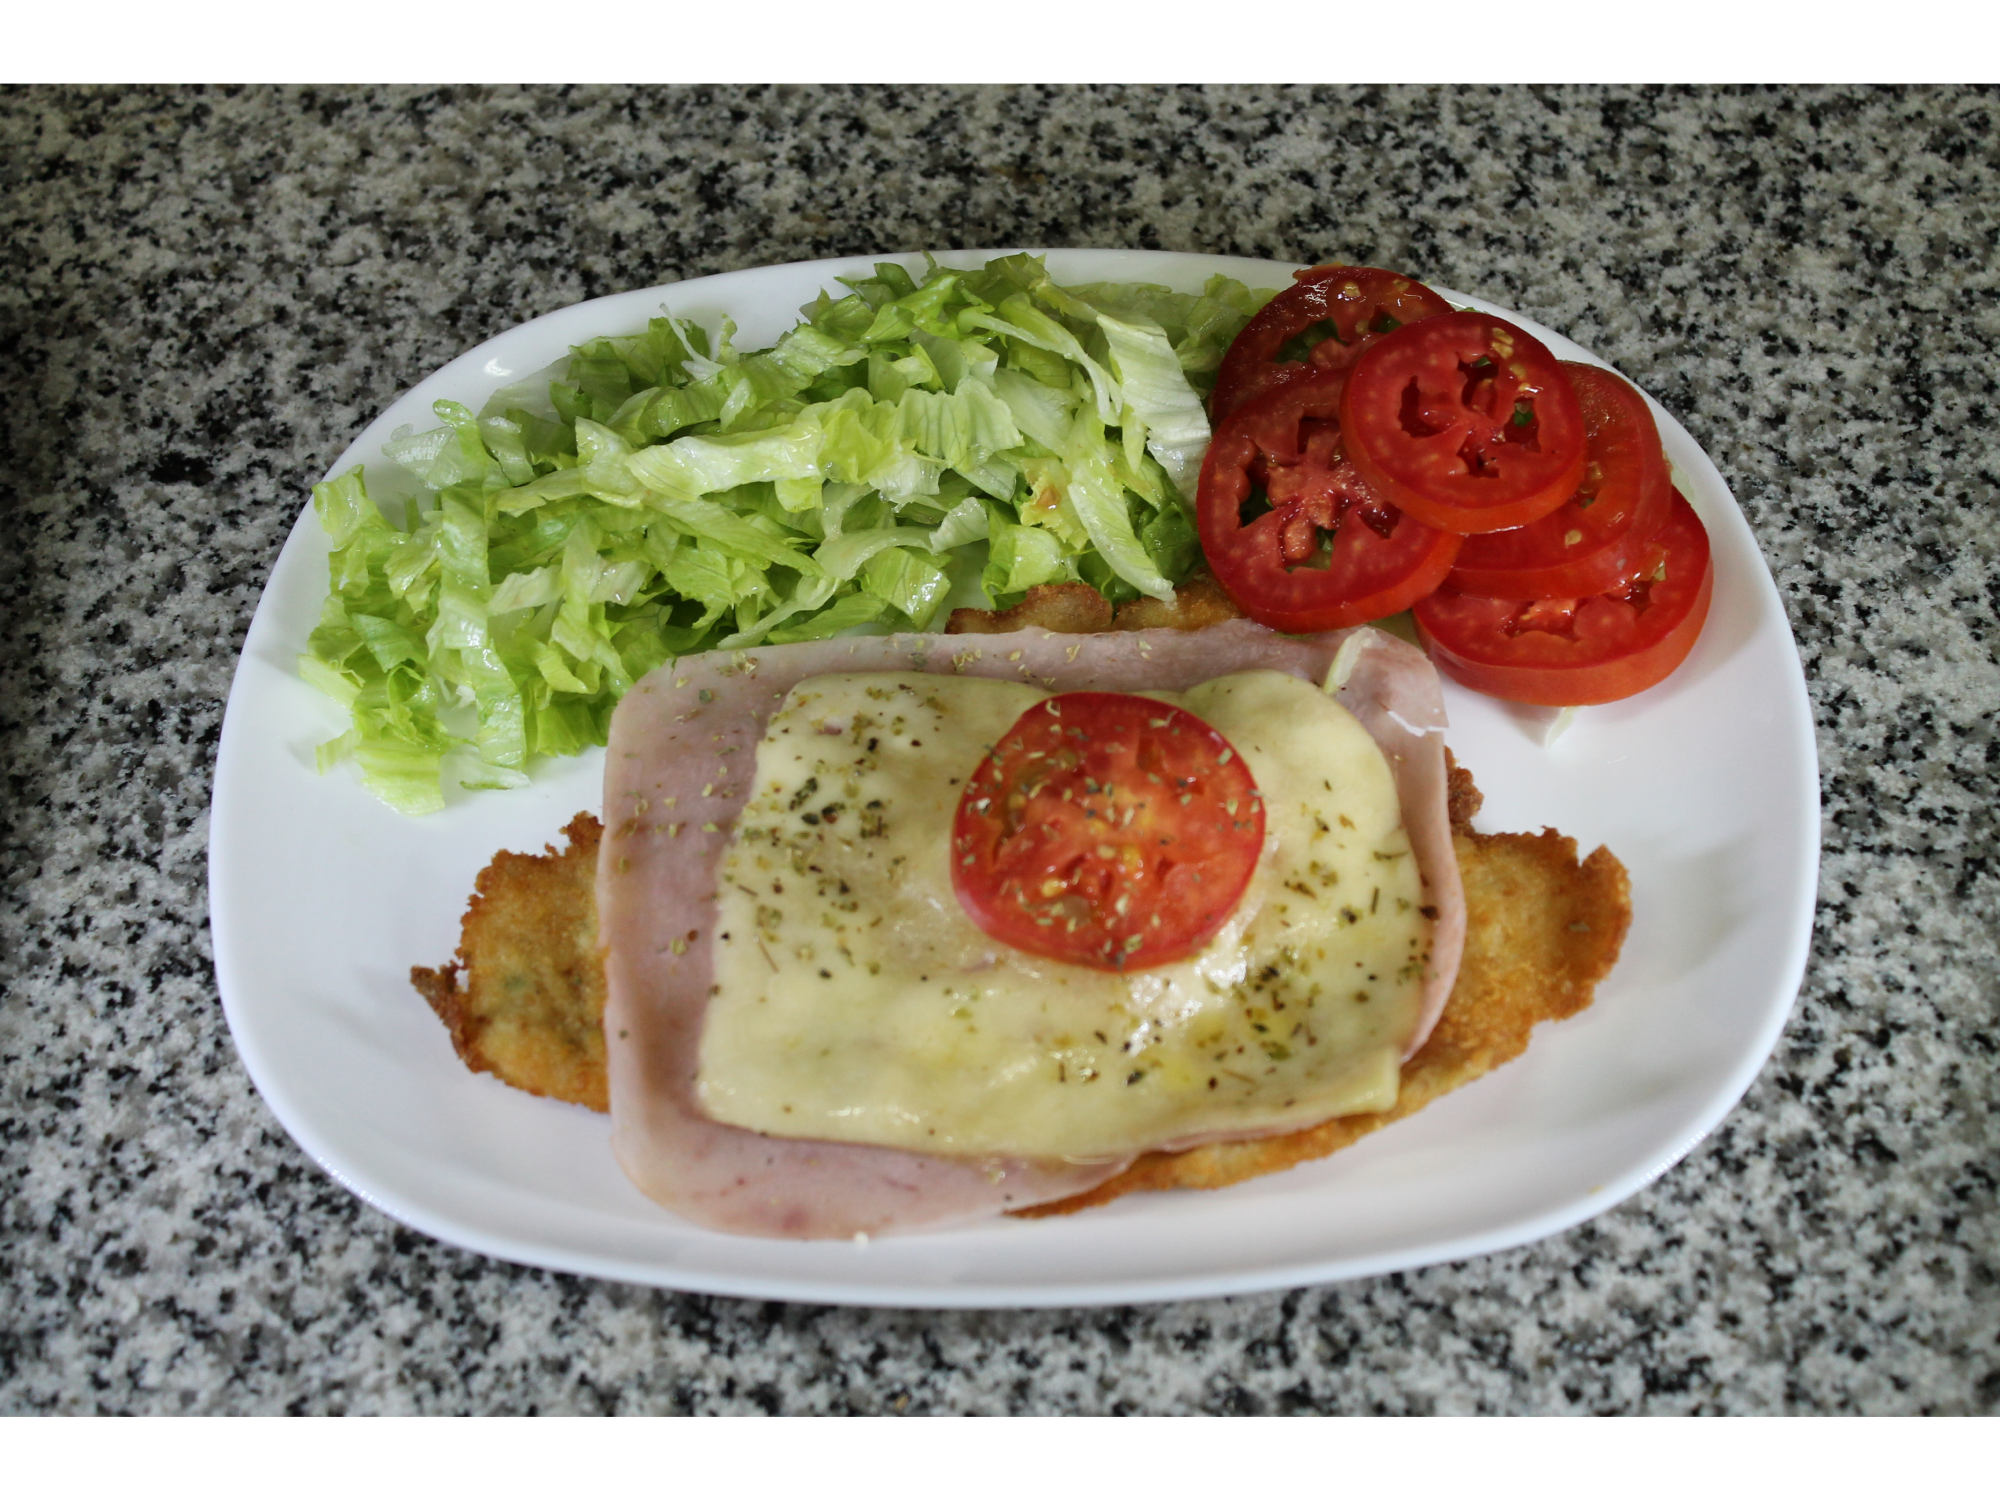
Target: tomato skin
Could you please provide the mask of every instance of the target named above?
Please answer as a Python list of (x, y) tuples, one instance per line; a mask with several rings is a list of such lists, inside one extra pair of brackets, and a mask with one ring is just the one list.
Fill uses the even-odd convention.
[(1466, 687), (1510, 701), (1551, 706), (1578, 706), (1616, 701), (1658, 684), (1685, 660), (1704, 624), (1713, 591), (1714, 572), (1707, 532), (1685, 499), (1675, 492), (1667, 523), (1642, 552), (1640, 577), (1618, 589), (1582, 599), (1509, 601), (1440, 591), (1414, 606), (1414, 617), (1427, 650), (1441, 671)]
[[(1344, 628), (1399, 612), (1430, 592), (1445, 578), (1462, 543), (1457, 535), (1429, 529), (1381, 501), (1344, 456), (1337, 417), (1344, 378), (1338, 371), (1324, 371), (1266, 392), (1236, 410), (1211, 441), (1197, 490), (1197, 526), (1205, 557), (1218, 582), (1251, 618), (1273, 629), (1295, 633)], [(1259, 485), (1272, 508), (1244, 525), (1241, 511)]]
[(1584, 474), (1586, 451), (1582, 411), (1567, 376), (1544, 344), (1505, 320), (1480, 312), (1460, 312), (1421, 321), (1386, 335), (1361, 354), (1349, 376), (1341, 415), (1352, 462), (1383, 497), (1428, 526), (1474, 535), (1525, 525), (1553, 511), (1574, 494)]
[(1547, 515), (1524, 526), (1468, 538), (1444, 586), (1457, 592), (1500, 598), (1575, 598), (1606, 591), (1634, 572), (1643, 544), (1655, 536), (1669, 514), (1673, 485), (1656, 424), (1644, 397), (1621, 377), (1595, 366), (1565, 362), (1561, 365), (1576, 393), (1583, 415), (1587, 453), (1585, 475), (1575, 495)]
[[(1224, 355), (1210, 399), (1211, 417), (1218, 423), (1250, 399), (1324, 370), (1348, 370), (1364, 349), (1396, 327), (1451, 312), (1450, 305), (1429, 288), (1403, 275), (1378, 268), (1325, 265), (1295, 272), (1295, 285), (1280, 292), (1248, 322)], [(1287, 343), (1326, 322), (1333, 324), (1334, 333), (1314, 346), (1303, 360), (1279, 358)]]
[(1263, 802), (1248, 767), (1220, 733), (1187, 710), (1138, 695), (1088, 691), (1057, 694), (1024, 712), (969, 777), (953, 820), (951, 866), (955, 891), (967, 915), (990, 936), (1024, 952), (1096, 969), (1129, 972), (1187, 958), (1207, 944), (1239, 904), (1263, 851), (1265, 820)]

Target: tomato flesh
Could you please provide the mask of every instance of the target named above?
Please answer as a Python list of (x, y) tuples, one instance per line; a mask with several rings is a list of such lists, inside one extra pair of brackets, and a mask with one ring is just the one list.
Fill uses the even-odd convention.
[(1524, 330), (1488, 313), (1460, 312), (1424, 320), (1386, 335), (1360, 355), (1348, 378), (1341, 414), (1350, 458), (1382, 496), (1424, 524), (1469, 535), (1522, 526), (1549, 513), (1574, 494), (1585, 472), (1586, 448), (1582, 411), (1567, 376), (1548, 349)]
[(1225, 923), (1249, 884), (1264, 843), (1264, 811), (1254, 778), (1224, 737), (1191, 712), (1143, 696), (1075, 691), (1048, 698), (1022, 715), (970, 776), (954, 817), (951, 848), (954, 888), (967, 915), (991, 937), (1028, 953), (1101, 970), (1132, 971), (1175, 961), (1199, 951)]
[(1514, 599), (1580, 597), (1606, 591), (1634, 573), (1642, 546), (1656, 534), (1669, 513), (1673, 484), (1655, 422), (1643, 396), (1621, 377), (1599, 367), (1565, 362), (1563, 366), (1582, 408), (1587, 453), (1584, 476), (1575, 494), (1547, 515), (1524, 526), (1467, 538), (1445, 586), (1461, 593)]
[(1426, 527), (1382, 501), (1345, 455), (1338, 415), (1344, 376), (1329, 370), (1268, 392), (1237, 409), (1212, 439), (1197, 491), (1197, 526), (1205, 557), (1218, 582), (1251, 618), (1273, 629), (1296, 632), (1344, 628), (1399, 612), (1430, 592), (1445, 578), (1462, 543), (1458, 536)]
[[(1223, 357), (1210, 401), (1211, 416), (1218, 422), (1252, 398), (1323, 371), (1349, 369), (1365, 348), (1399, 327), (1452, 311), (1449, 304), (1428, 288), (1406, 276), (1376, 268), (1328, 265), (1295, 272), (1295, 285), (1279, 293), (1246, 324)], [(1324, 337), (1302, 348), (1316, 333)]]
[(1643, 550), (1635, 575), (1613, 590), (1584, 598), (1509, 600), (1440, 591), (1414, 606), (1414, 620), (1435, 664), (1448, 676), (1474, 690), (1511, 701), (1552, 706), (1592, 705), (1626, 698), (1662, 681), (1688, 656), (1705, 620), (1713, 590), (1713, 568), (1707, 532), (1687, 501), (1675, 491), (1667, 521)]

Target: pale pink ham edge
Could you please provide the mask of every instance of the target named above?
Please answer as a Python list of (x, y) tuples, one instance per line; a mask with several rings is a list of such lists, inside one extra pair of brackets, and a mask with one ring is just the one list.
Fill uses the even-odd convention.
[[(1053, 690), (1182, 690), (1226, 673), (1266, 667), (1321, 682), (1351, 631), (1294, 638), (1239, 620), (1192, 633), (1167, 630), (1073, 636), (1033, 629), (1002, 636), (897, 636), (840, 640), (689, 657), (660, 669), (635, 685), (614, 714), (607, 755), (597, 899), (607, 978), (606, 1030), (615, 1155), (647, 1196), (706, 1228), (733, 1233), (803, 1239), (873, 1235), (966, 1222), (1082, 1192), (1122, 1170), (1130, 1158), (1095, 1163), (969, 1162), (875, 1147), (768, 1137), (708, 1120), (692, 1103), (700, 1036), (711, 984), (715, 878), (735, 818), (747, 797), (763, 727), (794, 684), (811, 676), (854, 671), (929, 671), (1017, 679)], [(1395, 779), (1408, 833), (1438, 916), (1413, 1053), (1436, 1021), (1455, 981), (1465, 926), (1464, 903), (1446, 812), (1442, 698), (1434, 668), (1417, 648), (1369, 629), (1338, 696), (1383, 749)]]

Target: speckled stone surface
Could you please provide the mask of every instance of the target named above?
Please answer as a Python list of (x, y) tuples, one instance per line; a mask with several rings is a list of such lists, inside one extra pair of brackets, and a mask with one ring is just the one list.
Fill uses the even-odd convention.
[[(0, 777), (0, 975), (0, 1410), (15, 1412), (1990, 1412), (2000, 1405), (2000, 1140), (1995, 1081), (2000, 945), (1995, 709), (2000, 707), (2000, 442), (1993, 419), (2000, 339), (2000, 95), (1968, 91), (1014, 90), (781, 88), (666, 91), (8, 91), (0, 94)], [(1515, 306), (1603, 353), (1675, 410), (1731, 482), (1775, 572), (1807, 667), (1823, 765), (1825, 857), (1812, 969), (1776, 1055), (1726, 1124), (1655, 1186), (1577, 1230), (1507, 1254), (1334, 1288), (1122, 1310), (963, 1314), (853, 1311), (672, 1295), (498, 1265), (410, 1234), (345, 1194), (276, 1127), (232, 1052), (215, 993), (205, 916), (205, 804), (227, 683), (260, 587), (310, 483), (370, 416), (443, 360), (508, 325), (582, 298), (687, 276), (838, 253), (1011, 243), (1150, 247), (1388, 264)]]

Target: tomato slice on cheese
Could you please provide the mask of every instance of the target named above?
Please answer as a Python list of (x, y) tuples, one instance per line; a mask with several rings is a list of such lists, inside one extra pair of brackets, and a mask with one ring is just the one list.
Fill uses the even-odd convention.
[(1523, 329), (1490, 314), (1468, 311), (1426, 319), (1386, 335), (1360, 355), (1348, 377), (1340, 415), (1350, 458), (1383, 497), (1426, 525), (1468, 535), (1525, 525), (1551, 512), (1574, 494), (1585, 473), (1586, 449), (1582, 412), (1570, 382), (1551, 352)]
[(1091, 968), (1130, 971), (1183, 959), (1205, 946), (1240, 902), (1263, 848), (1265, 820), (1260, 794), (1248, 768), (1223, 736), (1190, 712), (1143, 696), (1075, 691), (1048, 698), (1022, 714), (969, 778), (952, 825), (952, 872), (955, 890), (966, 913), (986, 934), (1019, 950)]

